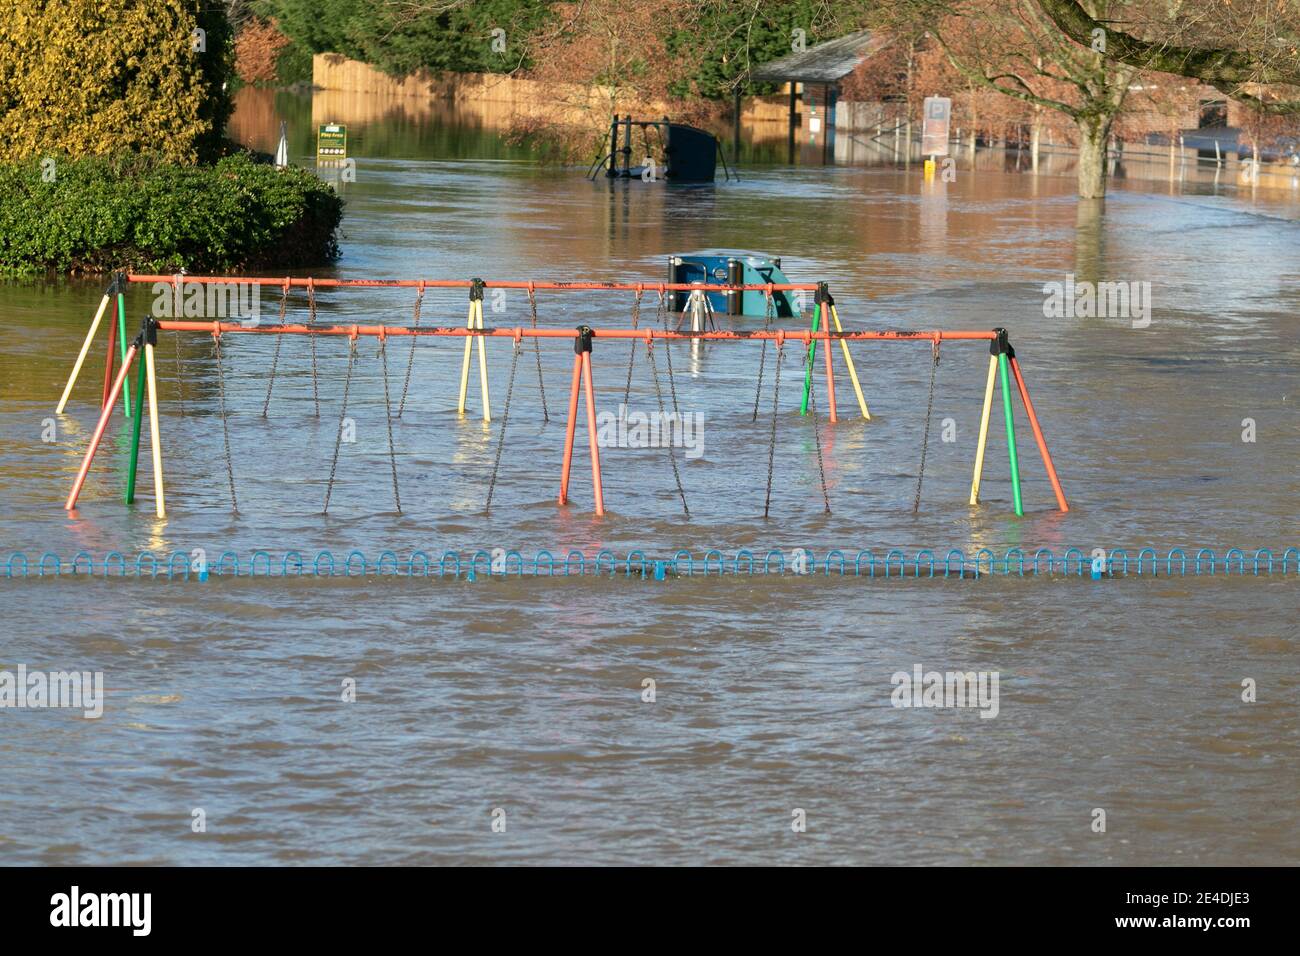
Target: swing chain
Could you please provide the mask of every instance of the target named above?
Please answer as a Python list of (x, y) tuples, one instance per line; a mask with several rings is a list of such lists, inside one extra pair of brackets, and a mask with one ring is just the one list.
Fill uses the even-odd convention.
[[(544, 422), (549, 422), (549, 414), (546, 401), (540, 351), (540, 341), (539, 337), (533, 337), (533, 347), (535, 355), (540, 397)], [(531, 329), (537, 329), (538, 317), (535, 292), (532, 282), (530, 281), (528, 292), (530, 311)]]
[(336, 477), (336, 472), (341, 445), (352, 376), (356, 354), (356, 337), (349, 336), (349, 351), (347, 371), (345, 377), (345, 384), (340, 413), (338, 431), (327, 484), (327, 489), (322, 514), (328, 513), (328, 507)]
[(186, 417), (186, 406), (184, 380), (180, 339), (179, 335), (173, 334), (176, 376), (177, 382), (177, 397), (181, 416)]
[(672, 398), (674, 413), (680, 421), (680, 413), (678, 399), (675, 384), (675, 376), (672, 364), (670, 342), (666, 338), (664, 344), (664, 348), (667, 366), (667, 370)]
[(220, 331), (214, 331), (213, 335), (219, 392), (219, 408), (223, 429), (225, 460), (231, 497), (232, 510), (236, 515), (239, 511), (237, 501), (228, 424), (228, 415), (225, 396), (223, 362)]
[[(316, 334), (309, 334), (312, 368), (312, 381), (315, 412), (315, 417), (320, 418), (320, 403), (318, 385)], [(308, 278), (308, 303), (309, 307), (308, 326), (313, 326), (316, 320), (316, 303), (314, 291), (314, 281)]]
[(773, 408), (770, 433), (764, 518), (768, 518), (769, 514), (773, 480), (774, 459), (779, 403), (779, 392), (784, 343), (778, 339), (776, 348), (774, 382)]
[[(177, 386), (177, 397), (180, 414), (183, 418), (187, 415), (186, 408), (184, 384), (180, 340), (179, 336), (173, 335), (174, 347), (174, 356)], [(182, 277), (186, 274), (184, 269), (173, 278), (175, 293), (175, 301), (179, 302), (181, 291), (180, 287)], [(125, 292), (125, 286), (121, 291)]]
[[(653, 349), (653, 341), (649, 336), (646, 340), (647, 358), (651, 368), (656, 390), (660, 412), (662, 422), (666, 417), (664, 400)], [(677, 490), (682, 503), (685, 516), (689, 518), (690, 514), (672, 442), (670, 440), (667, 444)], [(671, 370), (669, 374), (671, 382)]]
[(932, 364), (930, 372), (929, 388), (922, 447), (922, 452), (913, 506), (913, 514), (918, 513), (921, 500), (922, 486), (928, 450), (928, 439), (930, 431), (936, 380), (936, 374), (940, 359), (940, 340), (936, 337), (931, 341), (932, 351)]
[[(628, 406), (630, 399), (630, 389), (633, 371), (633, 367), (636, 351), (635, 339), (631, 344), (629, 355), (629, 360), (625, 387), (624, 406)], [(643, 290), (639, 287), (637, 288), (631, 317), (632, 329), (636, 330), (639, 323)]]
[(379, 335), (378, 351), (381, 359), (384, 397), (386, 412), (385, 417), (395, 505), (398, 513), (402, 512), (396, 464), (393, 430), (393, 418), (390, 399), (389, 374), (386, 352), (386, 335)]
[[(418, 336), (412, 335), (402, 394), (400, 401), (397, 417), (401, 418), (406, 404), (412, 373), (415, 349)], [(420, 282), (414, 307), (412, 328), (418, 328), (421, 320), (421, 311), (425, 288), (423, 281)]]
[[(809, 414), (812, 419), (816, 452), (821, 486), (825, 507), (824, 514), (831, 514), (829, 502), (827, 482), (825, 472), (822, 446), (820, 438), (820, 429), (816, 411), (815, 396), (815, 384), (816, 374), (809, 379), (808, 395), (809, 399)], [(806, 366), (811, 367), (812, 359), (812, 339), (806, 348)]]
[[(285, 337), (281, 334), (276, 336), (276, 343), (273, 355), (268, 384), (268, 388), (263, 410), (262, 417), (267, 418), (270, 403), (282, 344)], [(282, 294), (279, 306), (279, 322), (282, 326), (285, 322), (289, 289), (289, 282), (287, 278), (282, 287)]]
[[(754, 407), (751, 421), (756, 422), (759, 406), (765, 363), (767, 339), (763, 339), (761, 347), (760, 356), (760, 365), (758, 373)], [(769, 331), (775, 316), (774, 296), (770, 287), (767, 291), (767, 300), (763, 331)]]
[(511, 366), (499, 437), (485, 505), (484, 515), (489, 515), (503, 451), (519, 357), (522, 350), (521, 339), (517, 337), (514, 343)]

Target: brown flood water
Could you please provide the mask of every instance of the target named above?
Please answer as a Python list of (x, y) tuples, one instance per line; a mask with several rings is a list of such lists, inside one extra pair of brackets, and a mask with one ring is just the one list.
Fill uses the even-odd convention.
[[(9, 785), (0, 789), (0, 860), (10, 863), (544, 863), (1223, 864), (1300, 862), (1294, 800), (1299, 762), (1295, 576), (866, 581), (790, 574), (707, 580), (208, 580), (0, 579), (6, 606), (0, 669), (103, 671), (107, 698), (98, 721), (67, 710), (0, 710)], [(491, 518), (481, 515), (500, 427), (455, 414), (459, 342), (420, 340), (403, 417), (392, 426), (403, 511), (394, 511), (381, 366), (373, 341), (361, 342), (348, 404), (358, 440), (343, 447), (328, 517), (321, 514), (348, 356), (342, 339), (318, 341), (316, 389), (306, 342), (284, 344), (269, 418), (262, 419), (273, 337), (227, 336), (224, 380), (240, 512), (231, 514), (211, 340), (164, 338), (159, 350), (169, 517), (154, 519), (148, 467), (135, 508), (120, 503), (129, 431), (116, 417), (75, 516), (61, 509), (94, 421), (102, 364), (95, 358), (49, 443), (41, 437), (102, 290), (101, 283), (0, 283), (0, 556), (152, 551), (351, 551), (600, 550), (828, 550), (1068, 548), (1296, 548), (1299, 206), (1288, 190), (1243, 191), (1200, 173), (1179, 184), (1123, 178), (1101, 210), (1076, 203), (1069, 176), (1026, 176), (990, 153), (949, 184), (922, 184), (918, 168), (744, 165), (742, 182), (697, 189), (585, 182), (579, 170), (538, 168), (486, 130), (393, 116), (355, 130), (357, 181), (347, 183), (342, 261), (316, 276), (659, 280), (668, 254), (711, 247), (778, 254), (794, 281), (827, 280), (850, 328), (1009, 328), (1072, 508), (1058, 514), (1026, 419), (1017, 417), (1026, 516), (1012, 515), (1003, 429), (996, 406), (980, 507), (966, 505), (987, 358), (983, 344), (946, 343), (938, 368), (920, 514), (912, 513), (931, 375), (925, 343), (854, 345), (872, 422), (859, 419), (840, 363), (837, 425), (798, 416), (799, 354), (784, 356), (771, 518), (763, 520), (773, 369), (770, 349), (758, 422), (752, 420), (758, 351), (746, 342), (671, 347), (681, 411), (704, 415), (700, 455), (677, 455), (692, 516), (684, 519), (665, 449), (604, 448), (605, 518), (595, 519), (582, 429), (568, 508), (555, 505), (571, 350), (556, 342), (541, 351), (550, 421), (543, 421), (532, 355), (521, 359)], [(891, 707), (892, 675), (914, 669), (998, 673), (998, 711)], [(1045, 317), (1043, 285), (1075, 280), (1149, 283), (1150, 316)], [(540, 294), (540, 325), (630, 325), (631, 295)], [(410, 321), (413, 293), (361, 289), (318, 294), (321, 321)], [(596, 342), (597, 400), (610, 411), (622, 400), (629, 346)], [(275, 106), (291, 122), (294, 161), (305, 162), (313, 128), (310, 102), (282, 97)], [(428, 293), (422, 325), (464, 322), (465, 295)], [(504, 408), (511, 346), (488, 342), (493, 406)], [(643, 353), (633, 367), (630, 410), (658, 410)], [(513, 294), (488, 324), (528, 324), (527, 297)], [(399, 398), (410, 353), (389, 343), (390, 397)], [(137, 287), (127, 301), (133, 327), (153, 299)], [(816, 460), (820, 442), (832, 512), (824, 515)], [(261, 315), (274, 321), (278, 294), (265, 292)], [(205, 810), (207, 833), (191, 832), (194, 809)], [(1094, 808), (1106, 810), (1107, 832), (1092, 832)], [(794, 809), (806, 811), (807, 832), (791, 832)], [(1258, 684), (1256, 703), (1241, 701), (1245, 678)], [(340, 701), (344, 680), (356, 680), (356, 702)]]

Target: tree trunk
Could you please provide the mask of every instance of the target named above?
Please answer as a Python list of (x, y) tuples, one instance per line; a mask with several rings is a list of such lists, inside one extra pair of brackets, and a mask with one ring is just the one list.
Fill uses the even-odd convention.
[[(1041, 118), (1042, 106), (1035, 104), (1032, 111), (1033, 116), (1031, 138), (1031, 163), (1033, 172), (1037, 174), (1039, 167), (1039, 151), (1041, 128)], [(1042, 70), (1042, 56), (1036, 58), (1036, 69)]]
[(1178, 126), (1176, 122), (1171, 122), (1169, 133), (1169, 178), (1171, 182), (1175, 179), (1175, 172), (1176, 146), (1178, 130)]
[(1097, 118), (1084, 117), (1078, 120), (1079, 140), (1078, 181), (1078, 194), (1081, 199), (1098, 199), (1106, 197), (1106, 162), (1110, 123)]
[(905, 166), (910, 169), (911, 151), (911, 121), (913, 101), (914, 85), (913, 79), (914, 69), (915, 43), (909, 43), (907, 59), (906, 92), (906, 140), (905, 144), (906, 152)]
[(973, 170), (976, 156), (978, 130), (979, 126), (978, 107), (973, 86), (968, 83), (968, 93), (971, 110), (970, 135), (969, 147), (971, 167)]

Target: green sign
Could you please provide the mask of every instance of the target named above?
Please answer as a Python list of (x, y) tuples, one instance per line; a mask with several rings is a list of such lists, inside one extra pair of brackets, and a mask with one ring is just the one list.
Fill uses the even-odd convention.
[(347, 127), (339, 124), (326, 124), (318, 126), (317, 143), (317, 159), (344, 160), (347, 156)]

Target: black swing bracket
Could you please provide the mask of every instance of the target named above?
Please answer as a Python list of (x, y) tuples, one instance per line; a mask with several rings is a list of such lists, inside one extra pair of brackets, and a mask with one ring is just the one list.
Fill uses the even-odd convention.
[(991, 355), (996, 356), (1004, 354), (1010, 359), (1015, 357), (1015, 352), (1009, 342), (1008, 332), (1006, 328), (999, 327), (992, 330), (997, 336), (991, 341), (989, 351)]
[(135, 342), (136, 348), (146, 344), (152, 347), (156, 347), (157, 343), (159, 327), (157, 320), (151, 315), (146, 314), (142, 320), (140, 332)]

